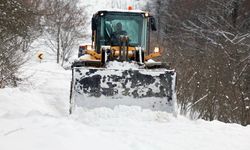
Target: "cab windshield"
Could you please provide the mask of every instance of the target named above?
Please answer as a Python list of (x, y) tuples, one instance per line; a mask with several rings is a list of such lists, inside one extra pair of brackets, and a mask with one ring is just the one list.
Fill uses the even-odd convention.
[(119, 43), (117, 40), (118, 36), (124, 35), (129, 37), (128, 45), (131, 46), (135, 46), (146, 47), (146, 30), (147, 32), (146, 26), (146, 22), (147, 24), (146, 18), (144, 18), (142, 14), (134, 13), (106, 13), (105, 15), (101, 17), (100, 42), (101, 45), (119, 45)]

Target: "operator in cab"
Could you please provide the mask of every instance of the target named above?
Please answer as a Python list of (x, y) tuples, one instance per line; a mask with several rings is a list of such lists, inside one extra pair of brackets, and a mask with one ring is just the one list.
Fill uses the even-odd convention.
[(127, 34), (127, 32), (126, 31), (122, 29), (122, 24), (119, 22), (118, 22), (115, 27), (115, 32), (112, 33), (111, 36), (112, 45), (117, 45), (121, 42), (118, 41), (120, 41), (120, 37), (122, 36), (126, 36)]

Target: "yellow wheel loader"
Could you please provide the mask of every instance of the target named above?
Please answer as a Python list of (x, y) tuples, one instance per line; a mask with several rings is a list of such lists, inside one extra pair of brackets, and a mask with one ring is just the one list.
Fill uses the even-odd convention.
[(159, 49), (157, 46), (154, 50), (150, 50), (150, 32), (156, 31), (155, 19), (148, 12), (136, 10), (124, 10), (118, 11), (105, 10), (96, 12), (92, 18), (92, 45), (84, 45), (79, 47), (78, 59), (72, 64), (72, 76), (70, 96), (70, 113), (73, 113), (75, 107), (93, 108), (100, 107), (106, 107), (113, 108), (118, 105), (138, 106), (149, 109), (159, 111), (174, 112), (176, 100), (175, 93), (175, 84), (176, 74), (174, 70), (165, 69), (164, 63), (152, 60), (156, 57), (161, 56)]

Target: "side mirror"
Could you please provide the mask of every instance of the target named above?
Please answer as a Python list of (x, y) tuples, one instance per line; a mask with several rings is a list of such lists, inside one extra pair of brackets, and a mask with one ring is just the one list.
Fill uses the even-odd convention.
[(152, 31), (156, 31), (157, 30), (156, 26), (156, 22), (154, 17), (150, 17), (149, 20), (149, 21), (151, 28)]
[(94, 17), (93, 17), (91, 22), (92, 24), (91, 25), (92, 31), (96, 30), (97, 28), (97, 19)]

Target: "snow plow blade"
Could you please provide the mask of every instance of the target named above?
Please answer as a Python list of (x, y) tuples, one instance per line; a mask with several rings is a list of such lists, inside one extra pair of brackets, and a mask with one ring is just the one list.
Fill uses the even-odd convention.
[(74, 67), (72, 69), (71, 94), (70, 92), (70, 112), (71, 114), (75, 107), (80, 107), (89, 108), (104, 107), (113, 108), (118, 105), (136, 106), (140, 106), (142, 108), (147, 108), (153, 110), (170, 112), (174, 112), (175, 104), (175, 81), (176, 75), (173, 70), (159, 69), (148, 69), (124, 70), (101, 68)]

